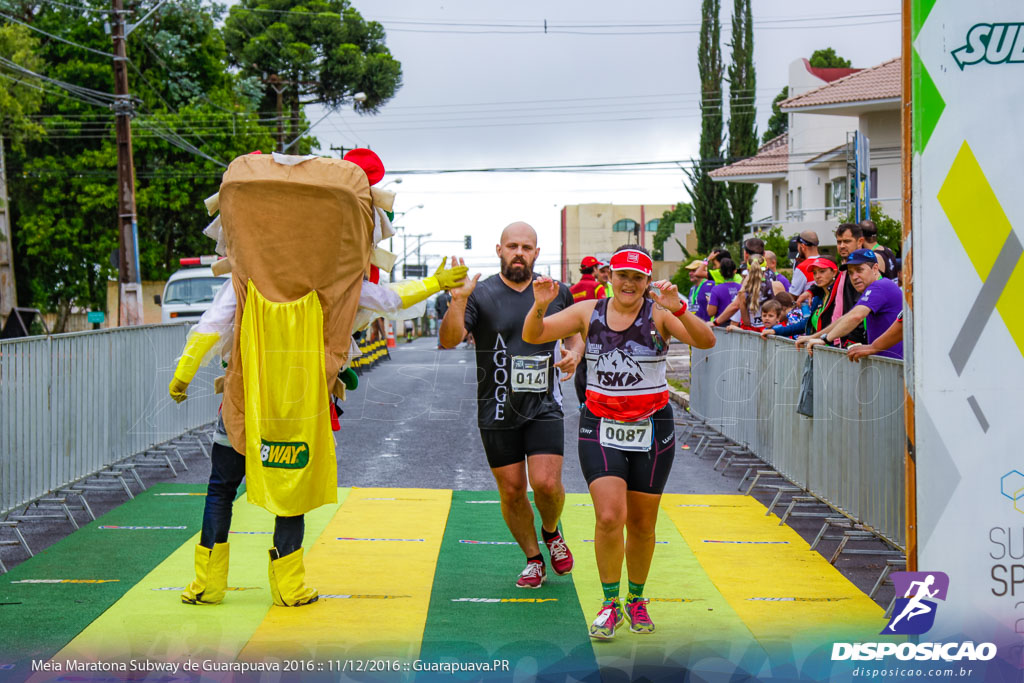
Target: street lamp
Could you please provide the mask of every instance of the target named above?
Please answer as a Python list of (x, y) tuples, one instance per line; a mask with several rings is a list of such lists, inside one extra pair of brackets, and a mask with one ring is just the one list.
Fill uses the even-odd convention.
[[(405, 231), (405, 226), (401, 226), (393, 224), (394, 229), (403, 231), (404, 252), (403, 259), (403, 263), (407, 255), (407, 234)], [(396, 216), (404, 216), (415, 210), (424, 208), (424, 204), (419, 204), (405, 211), (394, 212)], [(390, 275), (392, 283), (396, 280), (395, 270), (397, 263), (392, 268)], [(394, 254), (393, 240), (393, 236), (389, 240), (389, 250)], [(401, 182), (401, 179), (397, 179), (391, 182)]]

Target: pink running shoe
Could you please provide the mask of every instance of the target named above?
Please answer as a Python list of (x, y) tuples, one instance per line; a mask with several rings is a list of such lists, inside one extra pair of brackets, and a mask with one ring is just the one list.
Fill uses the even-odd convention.
[(615, 601), (605, 601), (602, 606), (596, 618), (589, 628), (589, 634), (591, 638), (601, 640), (609, 640), (613, 638), (615, 633), (616, 628), (622, 625), (625, 619), (622, 608), (617, 600)]
[(528, 561), (526, 567), (521, 573), (517, 582), (517, 587), (523, 588), (536, 589), (542, 586), (546, 578), (546, 569), (543, 561)]
[(549, 550), (553, 571), (559, 576), (567, 574), (572, 571), (574, 564), (573, 556), (567, 545), (563, 536), (559, 530), (556, 537), (545, 542)]

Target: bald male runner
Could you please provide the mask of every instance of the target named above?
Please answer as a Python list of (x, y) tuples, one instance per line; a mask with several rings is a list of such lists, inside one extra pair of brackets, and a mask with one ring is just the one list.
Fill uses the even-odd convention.
[[(501, 272), (478, 283), (479, 274), (451, 292), (452, 300), (440, 327), (440, 344), (453, 349), (469, 331), (475, 337), (478, 386), (478, 425), (485, 452), (500, 495), (501, 511), (508, 527), (527, 558), (526, 566), (517, 579), (517, 587), (539, 589), (546, 579), (546, 567), (537, 538), (532, 507), (527, 496), (527, 481), (534, 491), (534, 501), (541, 518), (543, 539), (548, 548), (553, 572), (563, 576), (573, 569), (573, 557), (558, 527), (565, 497), (561, 476), (564, 444), (563, 415), (553, 369), (557, 367), (566, 379), (573, 373), (583, 351), (579, 334), (567, 341), (561, 360), (555, 363), (555, 342), (529, 345), (522, 340), (522, 328), (526, 313), (533, 308), (533, 265), (539, 253), (536, 231), (527, 223), (515, 222), (505, 228), (495, 249), (501, 264)], [(560, 283), (558, 296), (548, 309), (549, 315), (574, 304), (568, 287)]]

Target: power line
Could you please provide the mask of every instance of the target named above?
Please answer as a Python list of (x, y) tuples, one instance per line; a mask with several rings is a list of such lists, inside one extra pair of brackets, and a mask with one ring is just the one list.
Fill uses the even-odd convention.
[(113, 59), (115, 55), (98, 50), (66, 39), (47, 32), (8, 15), (0, 13), (0, 17), (12, 22), (19, 24), (50, 38), (77, 48), (108, 58)]

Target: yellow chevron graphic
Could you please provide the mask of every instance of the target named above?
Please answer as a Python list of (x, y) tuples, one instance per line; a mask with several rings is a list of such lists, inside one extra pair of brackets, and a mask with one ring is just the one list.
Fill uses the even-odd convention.
[[(966, 140), (961, 147), (937, 196), (960, 242), (982, 282), (986, 281), (991, 273), (1001, 249), (1014, 229)], [(1024, 258), (1017, 263), (995, 306), (1020, 351), (1024, 355), (1024, 319), (1019, 315), (1024, 299)]]

